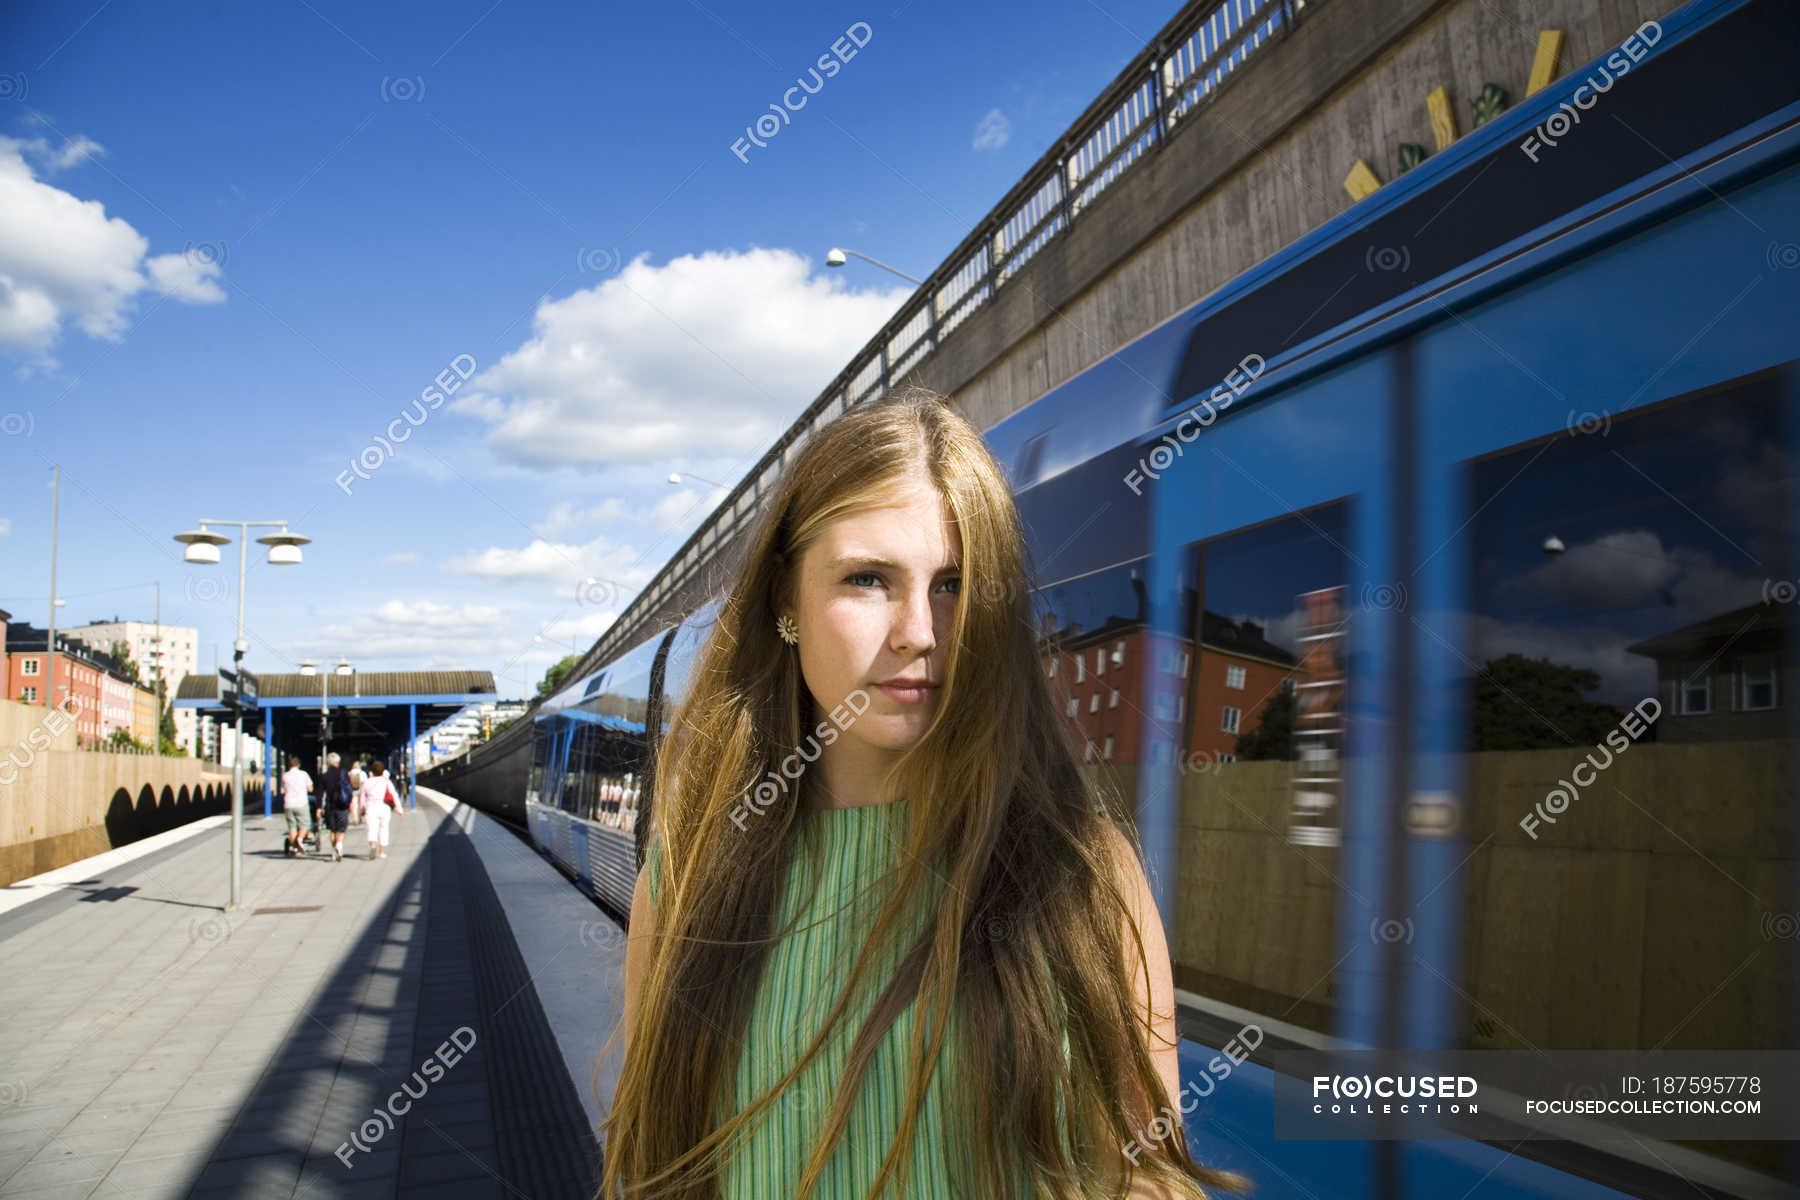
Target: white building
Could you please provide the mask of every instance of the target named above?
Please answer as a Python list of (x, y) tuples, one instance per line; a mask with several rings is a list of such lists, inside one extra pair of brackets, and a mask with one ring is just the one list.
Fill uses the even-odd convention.
[(460, 753), (472, 742), (479, 742), (491, 735), (492, 728), (509, 719), (517, 718), (525, 712), (527, 705), (521, 701), (503, 702), (496, 701), (470, 705), (419, 738), (413, 749), (413, 760), (416, 768), (422, 768)]
[[(140, 682), (154, 689), (156, 685), (156, 668), (160, 665), (163, 677), (163, 700), (165, 704), (175, 694), (182, 678), (197, 671), (197, 628), (150, 622), (115, 620), (111, 622), (96, 622), (66, 630), (58, 630), (59, 635), (82, 641), (98, 650), (110, 652), (113, 642), (124, 642), (139, 668)], [(196, 757), (211, 757), (206, 749), (217, 744), (210, 730), (201, 727), (211, 725), (210, 719), (198, 718), (192, 709), (176, 708), (173, 715), (179, 745)], [(123, 727), (131, 728), (128, 718)]]
[[(235, 726), (226, 724), (212, 731), (211, 736), (217, 763), (230, 769), (235, 763), (234, 747), (236, 742)], [(245, 750), (245, 764), (246, 774), (262, 770), (265, 765), (266, 747), (262, 740), (246, 732), (243, 738)], [(284, 769), (278, 761), (276, 768), (277, 776)]]

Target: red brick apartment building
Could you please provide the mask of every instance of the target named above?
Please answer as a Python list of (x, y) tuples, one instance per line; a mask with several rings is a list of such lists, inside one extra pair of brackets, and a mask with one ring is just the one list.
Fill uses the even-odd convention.
[[(107, 720), (104, 704), (105, 679), (118, 671), (113, 659), (78, 642), (64, 640), (59, 636), (55, 672), (56, 698), (61, 707), (74, 716), (77, 735), (86, 742), (103, 739), (114, 725), (130, 730), (130, 711), (126, 709), (122, 723)], [(5, 614), (0, 614), (5, 633), (0, 636), (0, 654), (4, 661), (5, 698), (29, 704), (44, 705), (51, 668), (46, 656), (47, 630), (21, 622), (5, 622)]]
[[(1145, 720), (1184, 725), (1184, 753), (1206, 755), (1206, 761), (1231, 761), (1236, 752), (1238, 735), (1255, 729), (1269, 700), (1304, 677), (1295, 655), (1268, 641), (1262, 625), (1207, 612), (1202, 615), (1201, 648), (1196, 664), (1192, 639), (1167, 640), (1154, 652), (1144, 623), (1118, 620), (1062, 640), (1058, 649), (1045, 656), (1045, 671), (1063, 706), (1080, 762), (1134, 764), (1144, 761), (1141, 735)], [(1166, 686), (1174, 676), (1186, 685), (1158, 688), (1158, 711), (1144, 714), (1140, 707), (1146, 669), (1157, 673)]]

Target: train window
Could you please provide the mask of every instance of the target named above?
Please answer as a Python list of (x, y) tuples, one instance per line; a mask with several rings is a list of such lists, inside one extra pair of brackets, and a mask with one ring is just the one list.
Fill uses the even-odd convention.
[(661, 720), (665, 731), (677, 708), (686, 698), (687, 686), (696, 660), (707, 639), (712, 633), (720, 602), (714, 599), (688, 616), (674, 634), (666, 660), (662, 694)]
[(1177, 988), (1322, 1032), (1329, 1031), (1339, 956), (1332, 948), (1339, 889), (1332, 885), (1341, 819), (1339, 781), (1344, 679), (1343, 642), (1350, 503), (1338, 501), (1190, 545), (1182, 576), (1183, 634), (1160, 665), (1178, 685), (1157, 691), (1157, 707), (1172, 689), (1185, 700), (1186, 716), (1179, 718), (1181, 813), (1179, 892), (1182, 904), (1225, 895), (1258, 896), (1262, 912), (1280, 913), (1280, 933), (1258, 921), (1180, 921), (1170, 950)]
[[(1459, 760), (1471, 853), (1450, 882), (1465, 895), (1460, 979), (1447, 994), (1464, 1046), (1480, 1049), (1790, 1049), (1795, 1039), (1790, 950), (1769, 929), (1792, 918), (1792, 724), (1779, 678), (1794, 632), (1792, 435), (1778, 380), (1766, 376), (1620, 418), (1591, 433), (1573, 431), (1467, 463), (1466, 615), (1459, 630), (1465, 752)], [(1705, 1151), (1778, 1175), (1781, 1143), (1716, 1140)]]
[[(1114, 740), (1113, 762), (1135, 765), (1139, 751), (1138, 710), (1128, 702), (1137, 685), (1128, 678), (1119, 681), (1128, 701), (1121, 707), (1101, 706), (1101, 689), (1096, 687), (1085, 707), (1080, 695), (1072, 695), (1073, 685), (1087, 681), (1086, 663), (1090, 646), (1097, 655), (1119, 648), (1121, 631), (1127, 641), (1146, 636), (1146, 602), (1142, 575), (1145, 565), (1140, 559), (1045, 586), (1037, 595), (1041, 625), (1040, 652), (1055, 677), (1054, 665), (1063, 654), (1071, 656), (1076, 669), (1073, 676), (1066, 672), (1050, 683), (1067, 713), (1069, 745), (1082, 763), (1093, 763), (1109, 736)], [(1109, 763), (1095, 766), (1095, 770), (1111, 770)], [(1113, 675), (1120, 675), (1115, 658)]]

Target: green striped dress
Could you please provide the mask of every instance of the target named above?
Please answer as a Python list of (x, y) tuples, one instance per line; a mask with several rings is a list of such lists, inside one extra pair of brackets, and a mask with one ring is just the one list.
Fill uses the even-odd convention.
[[(776, 1083), (798, 1061), (843, 988), (876, 914), (891, 892), (891, 881), (868, 887), (892, 868), (903, 833), (904, 801), (843, 809), (802, 809), (793, 864), (781, 890), (776, 932), (798, 916), (790, 934), (770, 948), (764, 980), (756, 996), (736, 1077), (735, 1113)], [(832, 1041), (755, 1126), (743, 1134), (722, 1175), (722, 1200), (795, 1197), (803, 1170), (822, 1133), (856, 1034), (879, 992), (879, 986), (854, 1000)], [(915, 1000), (887, 1031), (864, 1075), (848, 1125), (828, 1159), (816, 1195), (822, 1200), (864, 1200), (902, 1120), (909, 1079)], [(952, 1048), (958, 1033), (954, 1010), (945, 1052), (927, 1090), (910, 1151), (911, 1168), (904, 1192), (909, 1197), (977, 1197), (993, 1190), (976, 1187), (945, 1154), (953, 1146), (946, 1116), (946, 1074), (957, 1067)], [(884, 985), (923, 922), (925, 909), (917, 911), (908, 937), (876, 964)], [(645, 858), (653, 903), (660, 894), (661, 844), (653, 840)], [(1030, 1194), (1022, 1172), (1016, 1194)], [(884, 1195), (900, 1195), (891, 1176)], [(933, 876), (933, 903), (944, 882)]]

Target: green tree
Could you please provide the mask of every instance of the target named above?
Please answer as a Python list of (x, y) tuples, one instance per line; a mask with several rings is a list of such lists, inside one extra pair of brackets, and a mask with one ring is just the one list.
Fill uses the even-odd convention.
[(140, 668), (132, 656), (128, 643), (122, 640), (115, 640), (111, 643), (108, 653), (118, 664), (123, 674), (132, 681), (140, 681)]
[(1488, 662), (1475, 679), (1472, 718), (1472, 750), (1526, 750), (1598, 744), (1623, 715), (1620, 708), (1584, 700), (1583, 694), (1599, 686), (1600, 678), (1597, 672), (1512, 653)]
[(128, 730), (121, 728), (114, 728), (106, 740), (106, 744), (111, 747), (124, 750), (148, 750), (147, 746), (134, 737)]
[(159, 720), (159, 753), (168, 756), (186, 756), (187, 751), (177, 741), (178, 732), (172, 714), (172, 702), (164, 705)]
[(551, 666), (544, 677), (537, 686), (537, 696), (541, 698), (549, 695), (556, 691), (573, 671), (581, 656), (570, 654)]
[(1297, 703), (1293, 692), (1284, 687), (1264, 704), (1257, 728), (1239, 735), (1236, 746), (1236, 757), (1241, 760), (1269, 760), (1288, 761), (1294, 758), (1293, 737), (1297, 712)]

